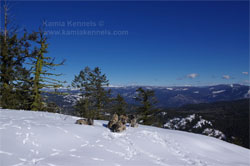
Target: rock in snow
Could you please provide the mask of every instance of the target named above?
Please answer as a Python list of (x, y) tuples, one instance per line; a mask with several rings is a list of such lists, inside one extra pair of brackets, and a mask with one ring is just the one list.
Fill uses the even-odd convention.
[(138, 128), (127, 127), (127, 130), (121, 133), (113, 133), (105, 127), (108, 121), (96, 121), (94, 126), (77, 125), (73, 123), (79, 118), (76, 117), (50, 113), (40, 112), (24, 111), (6, 110), (0, 109), (0, 166), (82, 166), (87, 165), (100, 166), (151, 166), (155, 165), (170, 166), (249, 166), (250, 162), (250, 150), (213, 138), (206, 136), (184, 132), (140, 125)]

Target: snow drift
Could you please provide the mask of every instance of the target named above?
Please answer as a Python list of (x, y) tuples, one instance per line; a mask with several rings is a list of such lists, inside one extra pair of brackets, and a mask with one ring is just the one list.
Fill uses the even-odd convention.
[(145, 126), (140, 126), (136, 128), (127, 127), (126, 131), (122, 133), (113, 133), (105, 127), (108, 121), (95, 121), (95, 126), (86, 126), (74, 124), (77, 117), (41, 112), (6, 110), (0, 110), (0, 166), (81, 166), (85, 165), (118, 166), (128, 165), (135, 166), (150, 166), (154, 165), (173, 166), (249, 166), (250, 162), (250, 150), (213, 138), (206, 136), (184, 132)]

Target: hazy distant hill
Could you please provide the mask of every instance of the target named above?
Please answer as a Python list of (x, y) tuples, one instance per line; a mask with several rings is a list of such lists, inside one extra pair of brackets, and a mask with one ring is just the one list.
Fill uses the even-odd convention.
[[(158, 100), (158, 107), (162, 107), (166, 108), (173, 107), (178, 107), (186, 104), (209, 103), (219, 101), (228, 101), (242, 99), (250, 97), (250, 93), (249, 86), (242, 85), (236, 84), (230, 85), (217, 85), (213, 86), (193, 87), (186, 86), (172, 87), (145, 86), (142, 87), (146, 89), (151, 89), (155, 91), (156, 96)], [(49, 98), (47, 99), (52, 100), (58, 104), (58, 105), (63, 106), (68, 108), (72, 107), (79, 97), (79, 90), (59, 89), (58, 91), (69, 93), (66, 95), (56, 95), (46, 94)], [(136, 89), (140, 86), (126, 86), (124, 87), (109, 87), (112, 91), (112, 95), (115, 96), (119, 93), (122, 95), (129, 104), (136, 104), (134, 98), (136, 94)]]

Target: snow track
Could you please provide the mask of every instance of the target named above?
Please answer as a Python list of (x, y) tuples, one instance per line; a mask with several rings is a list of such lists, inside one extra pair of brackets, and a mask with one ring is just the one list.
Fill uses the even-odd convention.
[(127, 127), (127, 131), (120, 133), (113, 133), (105, 127), (106, 121), (95, 121), (95, 126), (74, 125), (77, 117), (41, 112), (6, 110), (0, 110), (0, 166), (80, 166), (84, 165), (103, 166), (122, 166), (126, 165), (139, 166), (150, 166), (154, 165), (159, 166), (246, 166), (250, 165), (250, 150), (213, 138), (201, 135), (146, 126), (140, 126), (136, 128)]

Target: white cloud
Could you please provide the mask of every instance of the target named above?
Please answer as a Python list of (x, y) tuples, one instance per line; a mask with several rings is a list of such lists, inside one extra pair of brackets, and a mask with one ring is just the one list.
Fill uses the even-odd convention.
[(188, 74), (187, 77), (193, 79), (197, 77), (199, 75), (196, 73), (191, 73), (193, 74)]
[(248, 75), (248, 72), (241, 72), (243, 73), (241, 74)]
[(243, 80), (243, 84), (249, 84), (250, 86), (250, 81), (249, 80), (245, 80), (244, 82)]
[(232, 78), (228, 75), (223, 75), (222, 78), (225, 79), (229, 79)]

